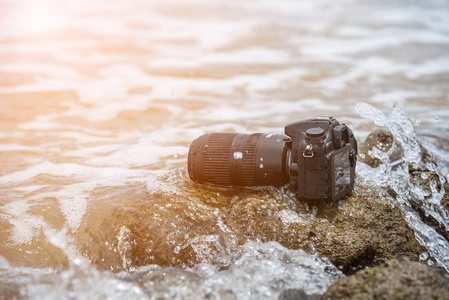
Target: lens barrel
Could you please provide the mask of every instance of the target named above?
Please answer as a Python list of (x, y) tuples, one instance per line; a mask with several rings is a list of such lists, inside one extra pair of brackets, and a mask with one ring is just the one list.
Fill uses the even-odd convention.
[(227, 133), (209, 133), (201, 136), (194, 140), (190, 147), (188, 157), (188, 170), (191, 180), (202, 183), (223, 186), (251, 186), (268, 185), (281, 186), (289, 181), (288, 166), (290, 158), (290, 138), (284, 135), (255, 133), (251, 134)]

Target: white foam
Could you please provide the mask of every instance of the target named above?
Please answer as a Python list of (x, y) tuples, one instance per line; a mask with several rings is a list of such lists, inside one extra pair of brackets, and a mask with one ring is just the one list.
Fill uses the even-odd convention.
[(95, 146), (91, 147), (87, 147), (79, 149), (64, 152), (64, 156), (74, 156), (87, 157), (91, 157), (95, 155), (101, 155), (113, 152), (123, 148), (127, 145), (124, 144), (107, 144), (103, 145)]
[[(199, 287), (193, 287), (202, 295), (213, 295), (213, 298), (224, 298), (229, 297), (237, 299), (277, 299), (282, 290), (289, 288), (302, 291), (310, 296), (324, 293), (327, 287), (338, 278), (345, 276), (329, 263), (321, 260), (314, 256), (306, 254), (303, 250), (289, 250), (274, 242), (265, 243), (249, 242), (242, 247), (242, 255), (225, 270), (219, 272), (211, 268), (207, 268), (206, 277)], [(204, 263), (197, 268), (205, 269)], [(191, 268), (196, 272), (197, 267)]]
[(95, 167), (84, 166), (72, 163), (55, 164), (47, 161), (45, 161), (31, 166), (24, 170), (10, 173), (0, 177), (0, 184), (9, 184), (26, 182), (39, 175), (43, 174), (61, 177), (70, 177), (76, 179), (80, 179), (117, 178), (142, 177), (152, 172), (141, 170), (130, 170), (125, 168), (103, 167), (99, 168)]
[[(254, 100), (250, 102), (244, 102), (239, 106), (223, 103), (219, 110), (215, 107), (207, 108), (204, 113), (204, 119), (219, 121), (238, 121), (252, 119), (261, 119), (266, 118), (272, 121), (279, 119), (280, 124), (285, 124), (285, 115), (296, 113), (299, 115), (311, 110), (322, 110), (323, 112), (328, 112), (334, 110), (338, 110), (340, 106), (331, 104), (320, 99), (310, 98), (306, 98), (295, 101), (269, 100), (258, 101), (254, 99)], [(257, 109), (252, 109), (252, 107), (257, 107)]]
[(428, 92), (408, 90), (394, 90), (390, 91), (381, 93), (378, 93), (374, 95), (370, 98), (371, 102), (380, 103), (380, 104), (389, 102), (392, 103), (400, 104), (404, 103), (410, 98), (414, 98), (418, 97), (422, 98), (431, 97), (432, 93)]
[[(11, 72), (16, 72), (34, 74), (40, 74), (49, 76), (54, 77), (60, 77), (77, 78), (80, 76), (71, 67), (57, 64), (41, 63), (31, 63), (9, 62), (11, 63), (0, 64), (0, 71)], [(2, 86), (1, 90), (6, 91), (17, 91), (17, 89), (6, 89)], [(50, 50), (55, 51), (50, 47), (47, 49), (42, 50)]]
[[(65, 187), (52, 195), (50, 196), (56, 197), (60, 205), (61, 212), (65, 215), (66, 221), (70, 228), (74, 232), (78, 229), (87, 210), (89, 193), (85, 190), (87, 189), (86, 184), (76, 184)], [(96, 186), (90, 186), (90, 190)]]
[(337, 28), (335, 33), (340, 36), (345, 37), (366, 37), (375, 34), (375, 30), (372, 29), (364, 26), (350, 25), (344, 25)]
[[(444, 57), (439, 57), (431, 59), (426, 61), (422, 64), (414, 67), (407, 73), (407, 77), (412, 79), (416, 79), (422, 76), (431, 75), (440, 75), (445, 73), (449, 74), (449, 56), (442, 56)], [(448, 40), (449, 42), (449, 37)]]
[(234, 50), (223, 52), (209, 52), (197, 57), (187, 60), (181, 57), (178, 58), (174, 57), (162, 58), (148, 64), (149, 67), (155, 68), (172, 67), (177, 68), (184, 67), (192, 67), (213, 64), (224, 64), (228, 63), (239, 64), (243, 64), (247, 63), (252, 65), (256, 62), (259, 64), (283, 64), (290, 63), (292, 58), (287, 50), (271, 49), (264, 47), (250, 47), (242, 49)]
[(57, 129), (61, 128), (61, 125), (55, 122), (44, 120), (40, 120), (38, 121), (34, 121), (28, 122), (21, 124), (18, 126), (20, 129), (29, 130), (48, 130)]
[(150, 165), (158, 162), (167, 157), (177, 155), (183, 155), (187, 153), (188, 149), (187, 147), (176, 147), (145, 145), (134, 145), (120, 150), (106, 156), (93, 158), (88, 160), (87, 163), (92, 165), (99, 166), (131, 167), (136, 167)]
[(22, 192), (26, 192), (27, 193), (37, 191), (48, 186), (49, 185), (31, 185), (27, 186), (22, 186), (12, 189), (13, 190)]
[(297, 212), (290, 210), (286, 209), (277, 213), (277, 215), (281, 220), (284, 224), (288, 225), (293, 223), (297, 223), (306, 224), (306, 222)]
[(35, 152), (41, 150), (39, 147), (29, 146), (27, 146), (19, 144), (0, 144), (0, 151), (4, 152), (17, 151), (22, 151)]
[(424, 29), (426, 30), (416, 30), (412, 32), (405, 34), (404, 39), (406, 41), (411, 43), (430, 44), (449, 44), (449, 35), (446, 33), (441, 32), (437, 32), (432, 30)]
[(18, 245), (28, 243), (32, 240), (36, 232), (43, 229), (47, 227), (43, 217), (35, 215), (29, 214), (28, 211), (31, 207), (30, 203), (26, 200), (17, 199), (7, 203), (3, 206), (0, 209), (3, 212), (2, 217), (6, 219), (12, 226), (10, 238), (13, 243)]

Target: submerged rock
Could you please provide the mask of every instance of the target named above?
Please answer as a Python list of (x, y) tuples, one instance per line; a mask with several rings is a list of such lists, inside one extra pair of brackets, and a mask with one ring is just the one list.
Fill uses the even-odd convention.
[(411, 261), (407, 259), (392, 259), (379, 266), (359, 271), (355, 274), (345, 278), (341, 279), (328, 288), (327, 292), (319, 299), (323, 300), (328, 299), (449, 299), (449, 281), (435, 268), (429, 267), (421, 263)]

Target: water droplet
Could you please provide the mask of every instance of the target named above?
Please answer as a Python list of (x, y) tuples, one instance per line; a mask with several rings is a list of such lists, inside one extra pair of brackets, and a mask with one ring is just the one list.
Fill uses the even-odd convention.
[(264, 165), (262, 164), (260, 164), (259, 167), (261, 169), (263, 169)]
[(433, 118), (437, 121), (440, 119), (438, 118), (440, 117), (436, 116)]
[(419, 255), (419, 259), (423, 261), (423, 260), (427, 260), (429, 256), (427, 252), (424, 252)]
[(260, 161), (263, 161), (263, 157), (262, 158), (261, 156)]
[(234, 159), (239, 160), (237, 159), (242, 159), (243, 157), (243, 153), (241, 152), (237, 152), (239, 151), (233, 153), (233, 155)]
[(179, 253), (181, 249), (180, 246), (176, 246), (174, 249), (174, 253), (178, 254)]

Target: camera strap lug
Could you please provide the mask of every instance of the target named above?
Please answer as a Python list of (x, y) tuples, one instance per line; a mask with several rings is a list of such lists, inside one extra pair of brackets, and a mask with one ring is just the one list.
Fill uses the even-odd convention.
[(303, 153), (303, 157), (306, 158), (312, 158), (314, 155), (313, 148), (312, 150), (312, 145), (310, 144), (308, 144), (305, 149)]

